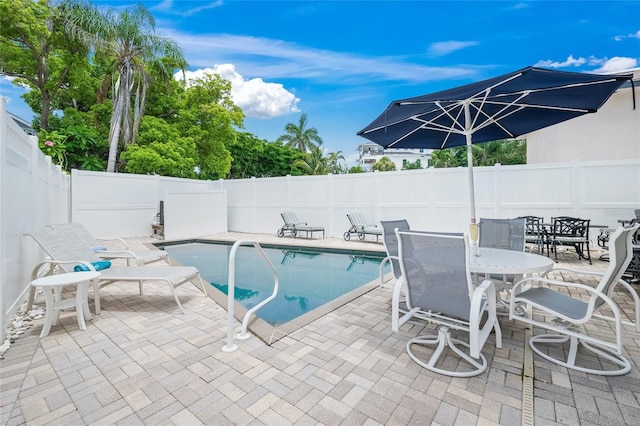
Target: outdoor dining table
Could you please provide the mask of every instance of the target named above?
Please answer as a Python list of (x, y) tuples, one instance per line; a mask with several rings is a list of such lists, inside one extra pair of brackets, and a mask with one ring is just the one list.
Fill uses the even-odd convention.
[(491, 248), (479, 248), (479, 256), (470, 255), (470, 272), (479, 274), (528, 275), (549, 271), (553, 268), (554, 262), (552, 258), (532, 253)]

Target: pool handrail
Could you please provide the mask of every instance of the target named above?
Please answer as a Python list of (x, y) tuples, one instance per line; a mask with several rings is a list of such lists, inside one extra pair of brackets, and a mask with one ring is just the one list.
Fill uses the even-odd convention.
[(271, 270), (274, 277), (274, 291), (270, 296), (247, 311), (243, 319), (241, 332), (235, 337), (240, 340), (247, 340), (250, 336), (247, 332), (248, 323), (251, 315), (275, 298), (278, 292), (279, 286), (279, 279), (277, 271), (258, 242), (254, 240), (237, 240), (232, 247), (229, 256), (228, 289), (227, 296), (228, 300), (227, 313), (227, 344), (221, 349), (225, 352), (231, 352), (236, 350), (237, 346), (234, 342), (233, 332), (234, 326), (235, 284), (235, 257), (238, 247), (245, 245), (253, 245), (259, 252)]

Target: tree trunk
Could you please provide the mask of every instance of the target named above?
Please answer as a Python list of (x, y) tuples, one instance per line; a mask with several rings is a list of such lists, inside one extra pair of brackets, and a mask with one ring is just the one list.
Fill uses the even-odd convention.
[(125, 99), (123, 97), (126, 90), (123, 90), (124, 85), (120, 75), (114, 86), (114, 95), (109, 137), (109, 152), (107, 168), (106, 172), (115, 172), (115, 168), (117, 157), (123, 117), (123, 111), (126, 106)]

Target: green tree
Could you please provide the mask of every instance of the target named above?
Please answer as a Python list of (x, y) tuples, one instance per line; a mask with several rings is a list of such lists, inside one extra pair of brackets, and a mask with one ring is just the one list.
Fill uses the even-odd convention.
[[(472, 145), (473, 161), (473, 166), (492, 166), (498, 163), (505, 165), (526, 164), (526, 140), (503, 140), (481, 143)], [(467, 151), (465, 146), (433, 151), (430, 165), (434, 167), (450, 167), (467, 166)]]
[(36, 127), (48, 130), (53, 103), (60, 91), (69, 86), (69, 77), (74, 67), (87, 60), (86, 55), (87, 51), (81, 44), (72, 42), (66, 35), (58, 15), (59, 9), (50, 5), (49, 0), (0, 0), (0, 73), (15, 78), (14, 84), (26, 86), (33, 90), (25, 96), (26, 102), (39, 117), (39, 122)]
[(326, 160), (328, 172), (335, 174), (346, 173), (346, 167), (342, 165), (341, 161), (346, 160), (341, 150), (336, 152), (331, 152), (327, 154)]
[(231, 154), (232, 160), (231, 167), (228, 178), (233, 179), (255, 177), (267, 177), (291, 175), (299, 175), (303, 174), (299, 168), (293, 165), (297, 159), (304, 159), (304, 154), (279, 142), (270, 142), (257, 138), (254, 134), (243, 132), (237, 134), (236, 140), (230, 142), (227, 146)]
[(298, 125), (291, 123), (287, 123), (285, 126), (285, 134), (279, 137), (277, 141), (282, 142), (291, 147), (297, 149), (301, 152), (311, 152), (313, 147), (317, 145), (322, 145), (323, 141), (319, 135), (317, 129), (308, 127), (308, 119), (306, 114), (302, 114), (299, 119)]
[(156, 174), (164, 176), (195, 178), (196, 156), (195, 142), (189, 137), (182, 136), (177, 127), (171, 125), (162, 119), (149, 116), (144, 116), (141, 123), (138, 142), (128, 146), (121, 156), (126, 161), (124, 170), (129, 173), (146, 174)]
[(162, 71), (161, 75), (168, 79), (172, 77), (173, 70), (166, 69), (162, 60), (163, 57), (171, 58), (171, 62), (184, 70), (187, 64), (181, 49), (173, 40), (156, 34), (154, 18), (148, 10), (141, 5), (130, 7), (117, 13), (111, 10), (102, 11), (95, 6), (82, 0), (71, 0), (63, 6), (68, 31), (87, 45), (94, 47), (98, 60), (102, 57), (107, 65), (103, 87), (112, 89), (112, 111), (109, 136), (109, 153), (107, 167), (108, 172), (115, 172), (118, 153), (128, 145), (135, 142), (139, 127), (144, 111), (149, 80), (147, 69), (151, 68)]
[(422, 169), (421, 161), (420, 159), (416, 159), (416, 160), (412, 162), (408, 161), (404, 162), (402, 170), (409, 170)]
[(234, 142), (237, 136), (237, 132), (234, 127), (242, 127), (244, 118), (242, 110), (234, 104), (231, 98), (231, 84), (216, 74), (209, 74), (191, 82), (189, 87), (185, 91), (177, 114), (173, 120), (176, 124), (181, 135), (192, 138), (196, 147), (196, 165), (198, 176), (202, 179), (216, 179), (226, 177), (231, 169), (231, 154), (226, 146)]
[[(460, 165), (466, 165), (466, 147), (455, 147), (440, 150), (436, 150), (432, 152), (430, 163), (431, 167), (439, 168), (456, 167)], [(464, 155), (464, 162), (459, 158)]]
[(367, 172), (359, 165), (355, 165), (357, 166), (353, 166), (349, 169), (348, 173), (363, 173)]
[(313, 144), (311, 147), (311, 151), (307, 153), (304, 159), (300, 159), (295, 161), (294, 165), (301, 168), (307, 175), (326, 175), (329, 171), (326, 160), (323, 156), (322, 148)]
[(392, 162), (388, 157), (384, 156), (379, 160), (372, 164), (372, 169), (378, 171), (395, 171), (396, 169), (395, 163)]

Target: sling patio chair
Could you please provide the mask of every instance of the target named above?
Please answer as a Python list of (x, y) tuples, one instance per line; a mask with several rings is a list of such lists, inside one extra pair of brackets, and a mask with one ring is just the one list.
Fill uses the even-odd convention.
[(284, 224), (277, 232), (277, 236), (282, 237), (287, 234), (291, 235), (294, 238), (298, 236), (300, 232), (305, 232), (307, 239), (309, 236), (313, 237), (313, 232), (322, 232), (322, 237), (324, 240), (325, 234), (325, 228), (320, 226), (309, 226), (308, 223), (300, 221), (294, 211), (286, 211), (281, 213)]
[[(469, 377), (479, 375), (487, 369), (488, 362), (481, 352), (491, 333), (495, 331), (496, 348), (502, 347), (502, 336), (496, 313), (496, 292), (492, 281), (486, 280), (477, 286), (473, 285), (470, 274), (469, 243), (466, 235), (396, 230), (399, 247), (399, 261), (402, 273), (394, 289), (392, 301), (392, 330), (397, 333), (400, 327), (413, 318), (437, 325), (437, 334), (419, 335), (407, 341), (406, 349), (410, 357), (421, 366), (437, 373), (455, 377)], [(406, 312), (401, 317), (400, 298), (404, 285), (407, 289)], [(452, 330), (470, 334), (468, 343), (452, 336)], [(434, 346), (432, 352), (425, 347)], [(430, 331), (430, 327), (424, 327), (424, 331)]]
[(544, 221), (543, 217), (534, 216), (528, 215), (530, 216), (521, 216), (517, 219), (525, 219), (525, 242), (528, 244), (535, 244), (536, 248), (538, 254), (544, 254), (544, 246), (546, 243), (547, 235), (545, 227), (543, 225)]
[[(110, 260), (117, 259), (126, 259), (127, 265), (131, 265), (132, 260), (138, 265), (142, 265), (162, 261), (170, 264), (170, 260), (166, 251), (157, 249), (140, 251), (131, 251), (126, 241), (120, 238), (104, 238), (96, 239), (82, 224), (73, 222), (71, 223), (63, 223), (46, 225), (51, 229), (68, 232), (73, 232), (101, 258)], [(117, 250), (108, 250), (105, 241), (113, 241), (123, 249)]]
[[(380, 222), (383, 230), (383, 243), (386, 253), (386, 257), (381, 261), (380, 268), (380, 288), (394, 288), (397, 281), (401, 275), (401, 269), (399, 263), (399, 250), (397, 237), (395, 233), (395, 229), (406, 230), (410, 229), (409, 222), (405, 219), (401, 219), (399, 220), (389, 220)], [(384, 267), (386, 263), (390, 264), (394, 279), (390, 284), (386, 284), (384, 278)]]
[[(83, 265), (89, 270), (95, 270), (95, 265), (106, 262), (98, 256), (76, 233), (46, 228), (24, 234), (33, 238), (46, 254), (48, 258), (36, 265), (32, 271), (32, 280), (37, 278), (44, 269), (45, 275), (49, 275), (59, 270), (65, 273), (74, 273), (76, 265)], [(195, 286), (201, 288), (205, 295), (207, 294), (204, 282), (196, 268), (188, 266), (151, 265), (141, 266), (136, 266), (109, 267), (100, 271), (101, 275), (98, 281), (98, 285), (94, 284), (94, 293), (95, 313), (100, 314), (100, 289), (110, 284), (121, 281), (138, 283), (140, 295), (143, 295), (143, 281), (157, 281), (167, 283), (181, 313), (184, 313), (175, 289), (190, 281)], [(32, 306), (35, 288), (32, 288), (27, 305), (29, 309)]]
[(383, 230), (374, 224), (368, 224), (363, 214), (359, 213), (348, 213), (347, 216), (350, 222), (351, 226), (343, 235), (343, 237), (346, 241), (350, 240), (352, 235), (357, 235), (360, 240), (365, 240), (366, 235), (375, 235), (377, 242), (379, 238), (383, 234)]
[[(481, 218), (479, 222), (480, 232), (478, 244), (480, 248), (491, 248), (515, 251), (524, 252), (526, 243), (525, 235), (526, 223), (526, 218), (506, 219)], [(520, 275), (514, 275), (508, 274), (500, 275), (492, 274), (483, 278), (493, 280), (497, 292), (498, 302), (505, 307), (509, 307), (508, 297), (509, 289), (514, 283), (523, 277)], [(503, 298), (501, 293), (506, 293), (507, 297)], [(477, 283), (481, 279), (476, 279)]]
[[(640, 332), (640, 299), (635, 290), (621, 278), (632, 257), (632, 237), (640, 225), (627, 228), (620, 227), (611, 236), (609, 243), (610, 259), (608, 268), (604, 273), (558, 268), (551, 270), (570, 277), (593, 276), (601, 277), (596, 286), (581, 283), (550, 279), (546, 273), (539, 277), (525, 278), (514, 285), (510, 306), (510, 319), (523, 322), (548, 331), (534, 336), (529, 340), (529, 345), (536, 354), (549, 361), (567, 368), (590, 374), (603, 375), (622, 375), (630, 371), (631, 363), (624, 357), (622, 338), (623, 325), (634, 327), (636, 332)], [(621, 309), (613, 299), (615, 286), (619, 286), (630, 294), (623, 302), (634, 307), (635, 322), (623, 320)]]

